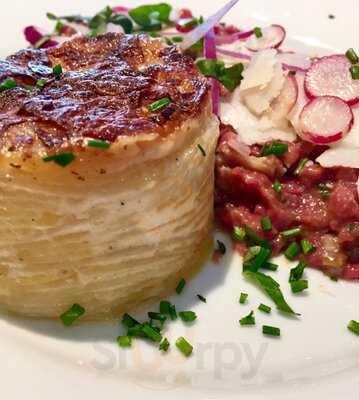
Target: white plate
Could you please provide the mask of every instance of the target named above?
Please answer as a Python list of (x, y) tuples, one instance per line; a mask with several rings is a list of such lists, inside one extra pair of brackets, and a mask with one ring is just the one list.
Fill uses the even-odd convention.
[[(92, 400), (100, 398), (106, 400), (123, 398), (156, 400), (165, 399), (224, 399), (241, 397), (247, 399), (338, 399), (345, 395), (346, 399), (358, 398), (359, 338), (347, 331), (346, 326), (350, 319), (359, 319), (358, 293), (359, 283), (333, 282), (318, 272), (312, 270), (307, 272), (310, 283), (309, 294), (294, 296), (285, 290), (289, 302), (303, 317), (295, 319), (282, 316), (275, 311), (269, 316), (257, 313), (257, 326), (252, 328), (239, 328), (238, 320), (261, 302), (271, 304), (257, 289), (242, 280), (239, 257), (228, 253), (219, 265), (209, 265), (187, 286), (183, 295), (173, 298), (179, 309), (191, 309), (197, 312), (199, 319), (192, 327), (185, 327), (179, 322), (169, 327), (167, 335), (172, 341), (182, 334), (194, 344), (195, 352), (187, 361), (174, 348), (165, 356), (144, 343), (136, 342), (132, 350), (120, 350), (113, 341), (121, 331), (119, 324), (88, 324), (66, 329), (56, 322), (34, 321), (4, 317), (0, 318), (0, 356), (1, 392), (4, 399), (19, 399), (28, 398), (62, 400), (66, 398)], [(350, 46), (359, 47), (357, 32), (358, 7), (357, 0), (327, 0), (323, 2), (308, 0), (297, 2), (282, 0), (241, 0), (227, 20), (251, 27), (255, 20), (280, 23), (287, 27), (290, 35), (311, 45), (344, 50)], [(80, 12), (91, 14), (106, 5), (108, 1), (64, 0), (58, 2), (18, 0), (11, 0), (3, 7), (0, 28), (2, 57), (25, 45), (20, 31), (27, 24), (48, 25), (44, 13), (48, 10), (58, 14)], [(215, 10), (224, 1), (195, 0), (181, 3), (205, 15)], [(279, 339), (270, 339), (261, 335), (260, 326), (265, 323), (281, 327), (283, 336)], [(286, 289), (289, 265), (281, 259), (282, 269), (275, 275)], [(250, 293), (248, 305), (238, 305), (238, 297), (241, 291)], [(207, 297), (207, 304), (200, 303), (195, 299), (198, 292)], [(327, 14), (335, 14), (336, 20), (329, 19)], [(128, 0), (129, 4), (141, 2)]]

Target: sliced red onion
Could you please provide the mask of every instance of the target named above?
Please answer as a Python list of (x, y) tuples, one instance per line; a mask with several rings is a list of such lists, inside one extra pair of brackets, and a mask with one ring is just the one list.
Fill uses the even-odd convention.
[(211, 29), (229, 12), (231, 8), (237, 4), (239, 0), (231, 0), (219, 10), (215, 14), (210, 17), (202, 24), (186, 35), (183, 42), (180, 44), (180, 48), (184, 51), (196, 43), (205, 36), (207, 32)]
[(303, 109), (299, 118), (299, 129), (298, 134), (305, 140), (320, 145), (325, 145), (337, 142), (348, 134), (353, 124), (354, 118), (353, 112), (346, 102), (337, 97), (331, 96), (323, 96), (311, 100)]
[(53, 47), (59, 44), (58, 43), (58, 42), (52, 39), (41, 32), (41, 29), (35, 26), (27, 26), (24, 30), (24, 34), (27, 41), (33, 46), (38, 45), (43, 39), (43, 43), (38, 47), (45, 48)]
[(278, 48), (283, 42), (286, 36), (285, 28), (280, 25), (271, 25), (262, 29), (262, 37), (258, 38), (254, 35), (251, 36), (246, 43), (246, 46), (248, 50), (256, 52), (262, 50), (270, 48)]
[[(205, 35), (204, 42), (204, 57), (208, 59), (217, 59), (215, 40), (215, 36), (213, 28)], [(212, 109), (214, 114), (218, 116), (220, 111), (219, 109), (220, 105), (220, 89), (219, 82), (215, 79), (211, 77), (211, 84), (212, 88), (211, 92), (212, 98)]]
[(228, 35), (216, 36), (216, 41), (217, 45), (230, 44), (231, 44), (239, 40), (245, 40), (252, 36), (254, 32), (254, 30), (250, 30), (248, 31), (242, 32), (238, 32), (231, 35)]
[(217, 47), (217, 53), (220, 54), (234, 58), (242, 60), (246, 60), (250, 61), (251, 60), (251, 56), (247, 54), (241, 52), (233, 51)]
[(351, 64), (345, 55), (331, 55), (316, 60), (306, 74), (305, 83), (305, 89), (308, 97), (313, 98), (320, 96), (334, 96), (338, 97), (352, 105), (359, 103), (359, 80), (353, 80), (350, 71)]

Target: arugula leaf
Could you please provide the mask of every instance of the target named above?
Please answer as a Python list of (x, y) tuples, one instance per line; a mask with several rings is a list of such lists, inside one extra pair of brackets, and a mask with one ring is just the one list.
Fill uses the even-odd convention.
[(242, 74), (244, 67), (242, 63), (236, 64), (228, 68), (225, 67), (225, 62), (221, 61), (209, 59), (202, 59), (197, 62), (197, 66), (201, 73), (208, 77), (212, 77), (216, 79), (222, 83), (229, 91), (234, 91), (236, 87), (240, 84), (241, 80), (243, 79)]
[(267, 294), (273, 301), (276, 305), (278, 310), (291, 314), (301, 315), (296, 313), (295, 313), (285, 300), (279, 284), (272, 278), (260, 272), (256, 272), (248, 270), (243, 272), (244, 276), (253, 281), (264, 290)]
[(129, 11), (130, 16), (142, 29), (147, 30), (160, 30), (162, 27), (162, 23), (166, 24), (170, 23), (170, 15), (172, 8), (169, 4), (163, 3), (157, 3), (159, 4), (143, 5), (135, 8)]

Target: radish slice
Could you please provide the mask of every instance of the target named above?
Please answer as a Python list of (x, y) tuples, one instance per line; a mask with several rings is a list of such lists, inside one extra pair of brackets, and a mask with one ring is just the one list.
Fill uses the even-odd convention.
[(297, 99), (297, 100), (293, 108), (288, 115), (288, 119), (291, 123), (297, 132), (299, 129), (299, 118), (302, 111), (305, 106), (308, 102), (308, 99), (305, 93), (304, 88), (305, 74), (302, 72), (297, 72), (294, 78), (296, 81), (298, 90)]
[(303, 139), (319, 145), (325, 145), (334, 143), (342, 139), (350, 130), (353, 124), (354, 118), (353, 112), (346, 102), (337, 97), (331, 96), (323, 96), (311, 100), (304, 108), (300, 115), (299, 122), (299, 129), (298, 133)]
[(351, 62), (343, 55), (334, 55), (321, 58), (315, 61), (312, 66), (307, 72), (305, 80), (305, 88), (307, 95), (311, 98), (322, 96), (336, 96), (349, 103), (349, 105), (353, 105), (359, 102), (359, 81), (352, 79), (350, 72)]
[(183, 51), (187, 49), (196, 43), (205, 36), (205, 34), (217, 24), (231, 9), (233, 7), (237, 4), (239, 0), (231, 0), (220, 9), (216, 13), (210, 17), (202, 24), (186, 35), (183, 41), (180, 45), (180, 47)]
[(264, 49), (273, 48), (278, 48), (283, 42), (286, 36), (286, 31), (282, 26), (278, 25), (272, 25), (262, 29), (263, 36), (261, 38), (257, 38), (254, 34), (246, 41), (246, 46), (248, 50), (256, 52)]
[(280, 94), (274, 101), (271, 105), (271, 110), (266, 114), (271, 120), (276, 121), (284, 119), (291, 111), (296, 103), (298, 96), (298, 85), (296, 80), (293, 75), (288, 75), (284, 83), (282, 90)]
[(298, 53), (292, 52), (280, 52), (277, 57), (278, 59), (282, 64), (284, 69), (298, 72), (299, 71), (306, 71), (311, 67), (312, 63), (311, 58), (306, 55)]

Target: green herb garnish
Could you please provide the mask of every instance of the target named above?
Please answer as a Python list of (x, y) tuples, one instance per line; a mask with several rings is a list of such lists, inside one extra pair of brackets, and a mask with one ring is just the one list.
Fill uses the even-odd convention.
[(176, 346), (181, 352), (184, 356), (188, 357), (192, 354), (193, 350), (193, 346), (183, 337), (179, 337), (176, 341)]
[(78, 304), (73, 304), (67, 311), (62, 314), (61, 314), (60, 318), (65, 326), (70, 326), (79, 318), (85, 313), (85, 308)]
[(289, 282), (292, 282), (300, 280), (303, 276), (304, 271), (307, 266), (307, 264), (301, 261), (300, 261), (297, 266), (290, 271)]
[(241, 63), (236, 64), (228, 68), (225, 67), (225, 62), (221, 61), (209, 59), (203, 59), (198, 61), (197, 62), (197, 66), (200, 71), (203, 75), (208, 77), (212, 77), (216, 79), (224, 85), (229, 91), (233, 91), (240, 83), (243, 78), (242, 75), (244, 68), (243, 64)]
[(240, 325), (243, 326), (255, 325), (255, 322), (254, 311), (251, 311), (248, 315), (239, 320)]
[(272, 223), (270, 218), (268, 217), (263, 217), (261, 220), (261, 226), (263, 231), (267, 232), (272, 230)]
[(244, 240), (246, 236), (246, 232), (244, 228), (235, 226), (237, 227), (235, 227), (233, 228), (232, 237), (235, 241), (242, 241)]
[(301, 235), (302, 231), (303, 230), (299, 227), (297, 227), (287, 230), (281, 232), (281, 234), (284, 238), (289, 239), (293, 238), (299, 235)]
[(295, 175), (300, 175), (301, 171), (302, 172), (306, 165), (309, 161), (310, 160), (306, 158), (302, 158), (304, 159), (301, 159), (297, 167), (294, 172)]
[(301, 246), (303, 254), (307, 255), (315, 251), (315, 247), (310, 241), (306, 239), (302, 239), (301, 242)]
[(56, 77), (60, 77), (63, 72), (62, 66), (60, 64), (56, 64), (53, 68), (53, 73)]
[(353, 64), (357, 64), (359, 62), (359, 58), (357, 54), (353, 48), (349, 48), (345, 54), (349, 61)]
[(294, 281), (290, 282), (291, 288), (293, 293), (298, 293), (303, 291), (308, 288), (308, 280), (296, 280), (298, 281)]
[(258, 235), (253, 229), (248, 226), (245, 226), (245, 231), (247, 240), (252, 244), (260, 246), (265, 248), (269, 248), (269, 242)]
[(37, 87), (40, 89), (43, 89), (45, 86), (47, 82), (45, 82), (47, 81), (43, 79), (39, 79), (38, 81), (37, 79), (36, 86)]
[(92, 139), (87, 142), (87, 146), (90, 147), (102, 149), (106, 149), (110, 148), (111, 145), (112, 144), (106, 141), (94, 139)]
[(138, 321), (131, 316), (129, 314), (125, 313), (122, 318), (122, 324), (128, 328), (130, 328), (141, 324)]
[(276, 179), (273, 184), (272, 186), (275, 192), (280, 193), (281, 193), (282, 189), (282, 186), (280, 182), (278, 182), (280, 181)]
[(17, 82), (14, 79), (8, 78), (0, 84), (0, 92), (2, 92), (16, 87), (17, 86)]
[(162, 335), (153, 327), (149, 324), (148, 323), (144, 323), (142, 326), (142, 330), (146, 337), (155, 342), (161, 342), (162, 338)]
[(120, 336), (117, 338), (117, 342), (120, 347), (125, 348), (131, 347), (132, 343), (132, 338), (133, 337), (125, 335), (127, 336)]
[(265, 262), (261, 267), (261, 268), (271, 271), (278, 271), (276, 270), (280, 267), (278, 265), (270, 262)]
[(160, 4), (144, 5), (131, 9), (129, 12), (130, 17), (144, 30), (149, 31), (156, 31), (162, 29), (162, 23), (169, 24), (170, 22), (170, 15), (172, 8), (169, 4), (163, 3), (158, 3)]
[(178, 313), (178, 314), (182, 321), (187, 322), (192, 322), (196, 320), (197, 318), (197, 316), (195, 312), (191, 311), (182, 311)]
[(248, 296), (248, 294), (246, 293), (241, 293), (240, 296), (239, 303), (241, 304), (245, 304), (247, 300)]
[(352, 332), (358, 335), (359, 335), (359, 322), (358, 322), (354, 320), (350, 321), (348, 325), (348, 329)]
[(278, 310), (291, 314), (297, 314), (293, 310), (288, 304), (285, 300), (279, 284), (272, 278), (260, 272), (255, 272), (248, 270), (244, 272), (244, 276), (253, 281), (271, 298), (276, 305)]
[(164, 351), (162, 352), (167, 352), (170, 346), (170, 344), (167, 338), (164, 338), (160, 344), (159, 346), (159, 350)]
[(176, 292), (178, 295), (181, 294), (186, 284), (186, 282), (184, 278), (182, 278), (179, 282), (176, 288)]
[(262, 31), (260, 27), (255, 27), (253, 30), (256, 37), (256, 38), (260, 38), (264, 36), (263, 35)]
[(351, 67), (350, 68), (350, 72), (353, 80), (358, 80), (359, 78), (359, 66), (353, 66)]
[(160, 99), (148, 105), (148, 110), (151, 112), (156, 112), (168, 106), (171, 102), (171, 100), (167, 97)]
[(298, 256), (300, 252), (300, 248), (298, 244), (296, 242), (292, 242), (285, 251), (284, 254), (288, 260), (293, 260)]
[(258, 306), (258, 309), (263, 312), (268, 314), (271, 313), (271, 307), (268, 306), (262, 303)]
[(288, 145), (284, 143), (272, 143), (268, 144), (265, 144), (262, 148), (261, 152), (261, 156), (263, 157), (271, 155), (280, 156), (284, 155), (288, 150)]
[(163, 323), (165, 322), (167, 318), (166, 315), (160, 313), (154, 312), (148, 312), (148, 316), (150, 320), (155, 320), (159, 321)]
[(63, 167), (65, 167), (72, 162), (76, 158), (74, 154), (72, 153), (59, 153), (61, 154), (57, 154), (49, 156), (44, 157), (43, 160), (45, 162), (52, 162), (52, 161), (59, 165)]
[(274, 336), (279, 337), (280, 335), (280, 328), (271, 326), (266, 326), (265, 324), (262, 328), (262, 331), (264, 335)]

